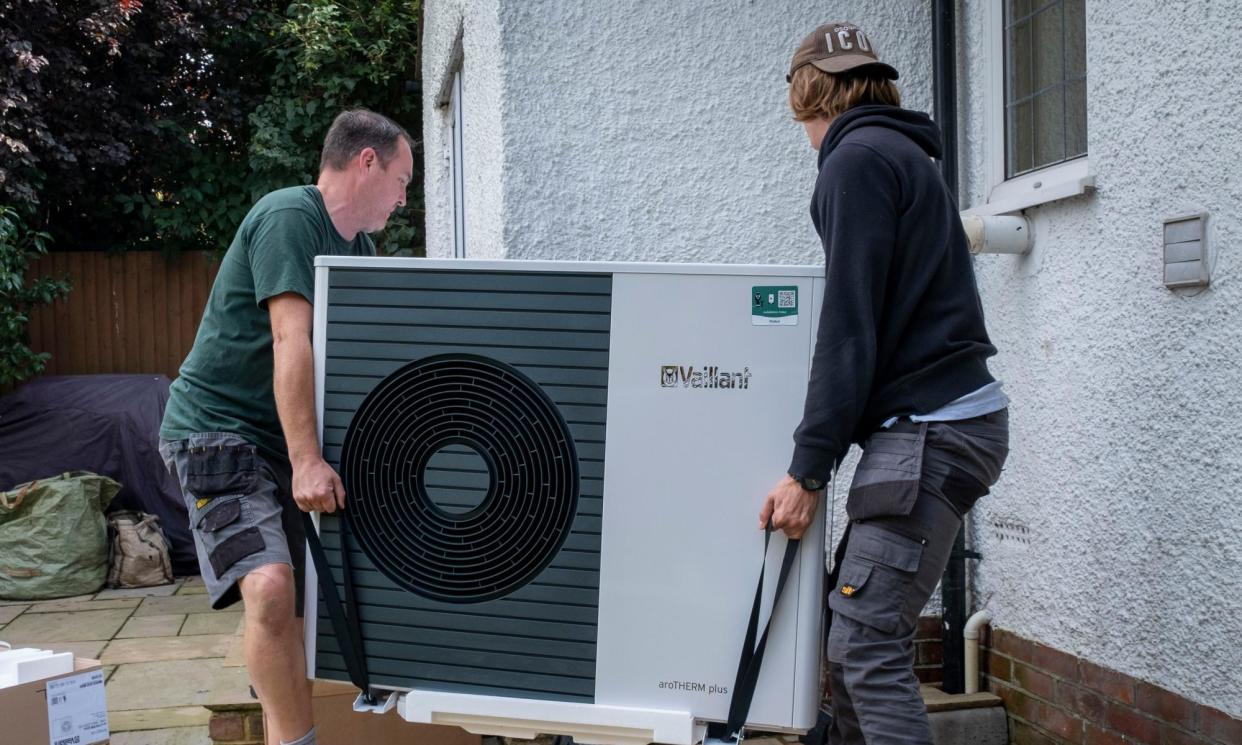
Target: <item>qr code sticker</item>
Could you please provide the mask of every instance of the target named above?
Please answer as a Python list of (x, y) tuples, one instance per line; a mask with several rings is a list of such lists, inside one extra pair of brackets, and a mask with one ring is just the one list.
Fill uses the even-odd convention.
[(792, 309), (796, 307), (796, 290), (782, 290), (778, 292), (777, 307), (781, 309)]

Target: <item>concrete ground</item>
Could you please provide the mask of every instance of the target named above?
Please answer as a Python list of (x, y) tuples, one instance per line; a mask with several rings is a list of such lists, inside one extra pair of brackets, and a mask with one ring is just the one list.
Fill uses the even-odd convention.
[(209, 713), (203, 705), (250, 702), (241, 646), (241, 605), (227, 611), (212, 611), (200, 578), (178, 579), (174, 584), (151, 588), (100, 591), (96, 594), (50, 601), (0, 601), (0, 640), (18, 645), (73, 652), (78, 656), (100, 659), (104, 667), (112, 745), (201, 745), (209, 742), (207, 728)]

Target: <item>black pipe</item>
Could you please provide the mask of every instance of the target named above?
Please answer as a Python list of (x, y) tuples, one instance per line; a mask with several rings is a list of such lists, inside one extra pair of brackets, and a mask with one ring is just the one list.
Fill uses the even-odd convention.
[[(942, 134), (942, 155), (940, 162), (943, 177), (954, 200), (958, 204), (957, 108), (956, 0), (934, 0), (932, 37), (933, 57), (934, 115)], [(967, 619), (966, 596), (966, 561), (969, 555), (965, 547), (964, 524), (956, 537), (950, 558), (941, 582), (942, 602), (943, 690), (948, 693), (964, 692), (963, 656), (964, 652), (963, 629)]]
[(934, 0), (932, 37), (933, 55), (934, 116), (940, 128), (942, 136), (942, 155), (940, 162), (942, 173), (953, 199), (958, 203), (957, 113), (956, 0)]

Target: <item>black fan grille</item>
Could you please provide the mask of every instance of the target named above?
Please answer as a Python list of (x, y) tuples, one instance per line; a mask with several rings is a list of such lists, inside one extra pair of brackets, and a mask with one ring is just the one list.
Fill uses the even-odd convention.
[[(564, 543), (576, 513), (579, 490), (578, 461), (568, 428), (553, 402), (528, 377), (512, 366), (482, 356), (452, 354), (429, 357), (404, 366), (385, 379), (367, 396), (350, 423), (341, 452), (341, 474), (349, 499), (350, 524), (362, 549), (381, 572), (399, 586), (431, 599), (459, 603), (480, 602), (501, 597), (526, 584), (549, 564)], [(491, 475), (486, 496), (476, 508), (458, 514), (439, 508), (428, 494), (425, 476), (427, 463), (441, 449), (458, 444), (479, 452)]]

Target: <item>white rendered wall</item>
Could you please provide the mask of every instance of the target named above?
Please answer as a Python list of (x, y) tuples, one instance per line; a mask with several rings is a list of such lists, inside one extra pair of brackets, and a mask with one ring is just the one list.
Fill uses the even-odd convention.
[(500, 183), (504, 162), (501, 136), (503, 121), (499, 114), (504, 98), (502, 53), (497, 0), (436, 0), (424, 4), (423, 52), (423, 135), (425, 158), (425, 186), (427, 257), (453, 257), (454, 245), (453, 183), (450, 170), (451, 134), (451, 111), (449, 103), (454, 73), (460, 64), (463, 71), (463, 149), (466, 249), (469, 258), (501, 258), (504, 254), (501, 237), (504, 196)]
[(800, 125), (792, 121), (787, 104), (785, 74), (797, 43), (820, 22), (868, 17), (867, 31), (883, 58), (903, 72), (901, 86), (915, 108), (930, 107), (929, 4), (904, 0), (838, 2), (717, 0), (642, 3), (601, 0), (568, 3), (501, 1), (500, 15), (505, 54), (505, 245), (510, 258), (649, 260), (745, 263), (822, 263), (822, 252), (807, 212), (817, 164)]
[[(991, 368), (1004, 380), (1012, 402), (1012, 453), (1000, 485), (975, 510), (979, 564), (976, 601), (990, 607), (996, 625), (1242, 717), (1242, 426), (1242, 293), (1235, 247), (1242, 227), (1242, 99), (1236, 89), (1240, 66), (1236, 42), (1242, 11), (1238, 3), (1100, 0), (1087, 3), (1089, 155), (1099, 189), (1094, 193), (1029, 210), (1036, 245), (1031, 257), (981, 256), (976, 263), (992, 338), (1001, 351)], [(983, 0), (967, 0), (963, 23), (967, 92), (962, 131), (965, 204), (983, 199), (983, 91), (987, 70)], [(1169, 291), (1162, 286), (1161, 219), (1206, 210), (1215, 257), (1212, 287), (1205, 291)], [(1193, 40), (1194, 54), (1173, 51), (1179, 40)]]

